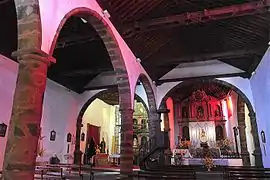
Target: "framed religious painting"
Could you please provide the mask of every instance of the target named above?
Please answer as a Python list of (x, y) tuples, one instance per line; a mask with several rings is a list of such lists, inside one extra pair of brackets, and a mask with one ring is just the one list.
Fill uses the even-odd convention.
[(1, 123), (3, 124), (0, 124), (0, 137), (5, 137), (7, 129), (7, 125), (5, 123)]

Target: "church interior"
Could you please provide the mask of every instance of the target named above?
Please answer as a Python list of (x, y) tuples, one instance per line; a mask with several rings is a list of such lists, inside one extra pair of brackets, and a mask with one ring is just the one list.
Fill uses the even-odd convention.
[(226, 179), (230, 180), (241, 179), (270, 179), (270, 136), (268, 114), (270, 103), (270, 76), (269, 72), (270, 60), (270, 0), (143, 0), (87, 0), (0, 0), (0, 99), (0, 180), (72, 179), (108, 180), (123, 179), (127, 180), (148, 179), (166, 180), (179, 179)]

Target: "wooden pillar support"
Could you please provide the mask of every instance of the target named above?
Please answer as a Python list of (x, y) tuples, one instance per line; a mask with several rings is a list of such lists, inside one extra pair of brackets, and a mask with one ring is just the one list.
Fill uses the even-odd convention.
[(12, 113), (10, 123), (8, 130), (8, 136), (4, 159), (3, 174), (2, 179), (7, 180), (23, 179), (28, 180), (33, 180), (34, 178), (35, 165), (37, 153), (37, 147), (40, 134), (40, 124), (42, 115), (43, 99), (46, 83), (47, 71), (50, 60), (47, 54), (40, 50), (35, 49), (31, 49), (26, 51), (14, 53), (19, 62), (18, 77), (14, 96)]

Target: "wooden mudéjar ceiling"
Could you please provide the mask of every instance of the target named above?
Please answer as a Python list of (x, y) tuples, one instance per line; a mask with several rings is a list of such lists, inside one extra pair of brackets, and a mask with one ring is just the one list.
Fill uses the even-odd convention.
[[(270, 0), (97, 0), (102, 8), (108, 10), (111, 16), (110, 19), (122, 36), (135, 55), (141, 59), (141, 63), (154, 81), (159, 82), (161, 77), (180, 64), (188, 62), (206, 61), (207, 60), (216, 59), (242, 70), (244, 72), (238, 75), (245, 77), (250, 77), (255, 68), (256, 68), (268, 46), (269, 39), (270, 15), (269, 8)], [(48, 74), (49, 78), (79, 93), (84, 92), (87, 84), (101, 73), (113, 70), (106, 48), (91, 24), (84, 22), (80, 17), (74, 16), (68, 19), (60, 34), (54, 54), (58, 62), (49, 68)], [(10, 57), (11, 53), (17, 49), (17, 41), (16, 12), (13, 0), (0, 0), (0, 23), (6, 25), (0, 28), (0, 53)]]

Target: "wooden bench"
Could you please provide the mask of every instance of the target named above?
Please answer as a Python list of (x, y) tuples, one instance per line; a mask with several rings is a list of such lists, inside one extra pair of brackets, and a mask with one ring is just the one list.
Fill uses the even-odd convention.
[(51, 167), (37, 166), (35, 170), (35, 178), (33, 179), (39, 179), (43, 180), (52, 179), (56, 180), (59, 179), (65, 179), (63, 175), (63, 169), (59, 167)]
[[(64, 171), (63, 175), (64, 179), (78, 178), (78, 177), (82, 180), (83, 180), (83, 176), (82, 169), (81, 165), (67, 164), (60, 164), (54, 165), (48, 164), (45, 166), (50, 167), (59, 167), (66, 170), (67, 171)], [(74, 171), (75, 170), (77, 171)]]
[(266, 168), (250, 167), (226, 167), (224, 173), (224, 179), (233, 180), (249, 180), (253, 179), (264, 180), (269, 180), (270, 178), (270, 168)]
[(131, 175), (131, 177), (135, 177), (139, 179), (138, 180), (142, 179), (153, 180), (177, 180), (175, 179), (184, 180), (191, 180), (196, 179), (196, 175), (185, 174), (177, 172), (178, 173), (174, 172), (139, 172), (136, 174)]

